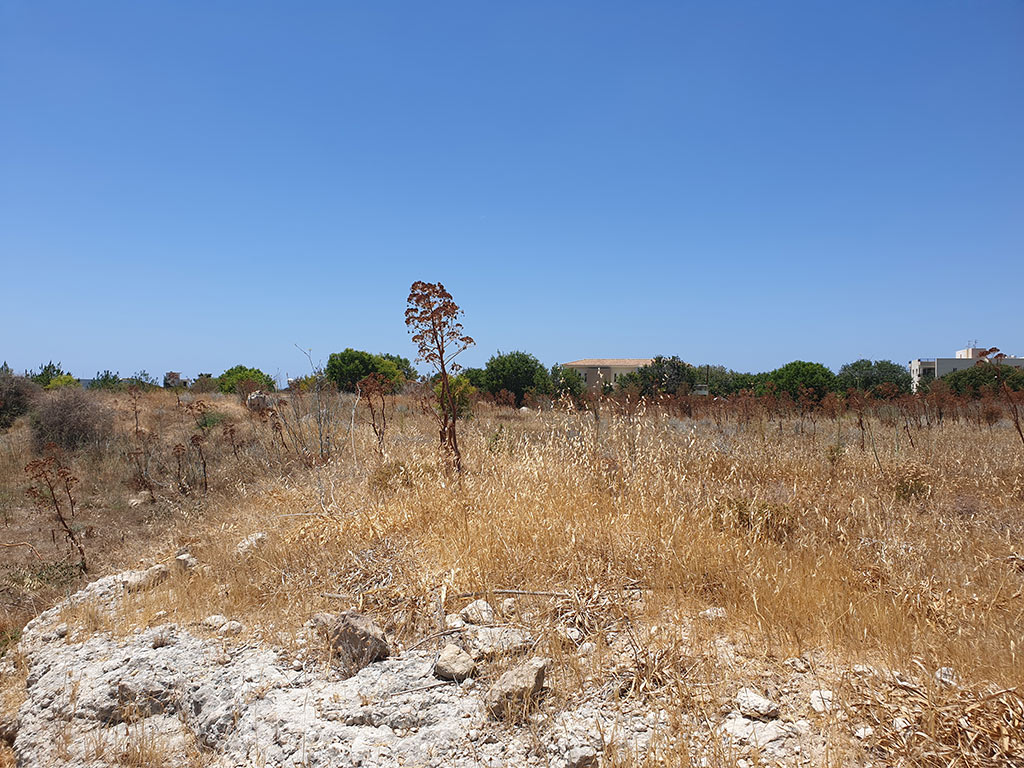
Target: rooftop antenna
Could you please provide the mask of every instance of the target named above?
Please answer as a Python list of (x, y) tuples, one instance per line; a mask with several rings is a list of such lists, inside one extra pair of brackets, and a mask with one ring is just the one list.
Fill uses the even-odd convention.
[(968, 348), (976, 348), (978, 345), (979, 341), (976, 339), (972, 340), (968, 340)]

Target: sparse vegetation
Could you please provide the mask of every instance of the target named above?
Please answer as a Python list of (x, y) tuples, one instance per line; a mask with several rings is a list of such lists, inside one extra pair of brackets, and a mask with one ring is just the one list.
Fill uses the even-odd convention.
[[(867, 391), (792, 399), (784, 392), (710, 399), (680, 392), (637, 399), (635, 391), (600, 399), (580, 411), (568, 397), (543, 414), (521, 415), (498, 403), (476, 402), (472, 420), (459, 422), (460, 483), (425, 436), (444, 424), (442, 412), (419, 410), (420, 392), (392, 395), (382, 379), (380, 393), (364, 382), (361, 402), (331, 386), (283, 394), (269, 412), (248, 412), (233, 398), (161, 391), (119, 393), (61, 390), (46, 399), (76, 397), (116, 414), (116, 428), (91, 451), (67, 454), (53, 467), (52, 495), (35, 480), (43, 499), (62, 503), (56, 543), (18, 524), (33, 513), (17, 507), (2, 540), (12, 565), (0, 571), (4, 638), (15, 638), (25, 618), (75, 583), (80, 559), (95, 572), (135, 562), (141, 547), (165, 560), (185, 544), (205, 566), (200, 575), (171, 578), (112, 622), (92, 616), (89, 627), (116, 632), (160, 608), (181, 624), (218, 612), (286, 634), (344, 594), (408, 647), (443, 630), (443, 613), (459, 608), (458, 595), (510, 590), (520, 594), (521, 617), (555, 661), (552, 706), (594, 691), (587, 675), (617, 697), (674, 714), (683, 729), (686, 715), (713, 718), (745, 674), (716, 661), (723, 637), (766, 676), (791, 655), (830, 664), (866, 663), (901, 671), (955, 669), (963, 693), (929, 700), (917, 698), (911, 710), (924, 736), (902, 742), (885, 719), (885, 706), (901, 706), (906, 688), (853, 689), (848, 700), (851, 716), (876, 724), (882, 757), (916, 762), (985, 719), (1002, 717), (994, 704), (974, 707), (988, 692), (1024, 685), (1016, 639), (1022, 603), (1020, 460), (1023, 453), (1003, 396), (980, 401), (938, 388), (926, 394), (874, 397)], [(34, 427), (25, 420), (0, 437), (0, 465), (5, 487), (29, 487), (21, 457)], [(432, 407), (446, 402), (448, 418), (459, 415), (459, 376), (452, 376), (451, 351), (468, 343), (460, 327), (448, 326), (454, 345), (443, 349), (449, 389), (425, 390)], [(105, 547), (90, 543), (100, 520), (129, 522), (133, 513), (154, 521), (131, 542)], [(270, 533), (260, 556), (238, 569), (234, 549), (245, 531)], [(626, 637), (629, 664), (608, 655), (611, 636)], [(728, 617), (712, 631), (694, 617), (710, 607)], [(585, 640), (599, 649), (585, 666), (574, 649)], [(68, 473), (75, 514), (61, 484), (61, 467)], [(666, 765), (685, 764), (683, 755), (665, 751)], [(669, 627), (693, 632), (685, 644)]]

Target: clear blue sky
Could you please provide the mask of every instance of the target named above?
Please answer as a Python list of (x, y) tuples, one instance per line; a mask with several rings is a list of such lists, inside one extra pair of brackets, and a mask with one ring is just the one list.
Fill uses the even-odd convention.
[(830, 2), (264, 2), (49, 2), (0, 0), (0, 356), (19, 370), (54, 358), (86, 378), (99, 369), (214, 372), (240, 362), (283, 376), (307, 370), (296, 343), (320, 359), (347, 346), (414, 356), (402, 315), (413, 280), (443, 281), (465, 311), (465, 328), (479, 342), (463, 362), (479, 365), (497, 350), (527, 349), (544, 361), (671, 354), (756, 372), (799, 358), (837, 366), (860, 357), (896, 359), (950, 354), (970, 338), (1024, 355), (1024, 2), (1017, 0)]

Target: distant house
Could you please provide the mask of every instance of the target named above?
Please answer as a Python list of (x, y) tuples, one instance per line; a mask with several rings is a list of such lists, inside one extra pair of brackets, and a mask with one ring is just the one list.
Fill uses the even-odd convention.
[[(957, 350), (953, 358), (929, 358), (910, 360), (909, 365), (912, 382), (912, 390), (916, 392), (921, 384), (944, 376), (950, 373), (967, 368), (977, 364), (987, 352), (986, 348), (969, 347), (961, 350)], [(1024, 358), (1009, 356), (1000, 360), (1001, 364), (1019, 368), (1024, 367)]]
[(180, 388), (188, 385), (188, 380), (181, 377), (181, 372), (169, 371), (165, 373), (163, 384), (164, 388)]
[(562, 366), (576, 370), (583, 378), (588, 390), (597, 392), (605, 384), (614, 385), (620, 377), (652, 363), (652, 358), (631, 358), (629, 359), (582, 359), (561, 364)]

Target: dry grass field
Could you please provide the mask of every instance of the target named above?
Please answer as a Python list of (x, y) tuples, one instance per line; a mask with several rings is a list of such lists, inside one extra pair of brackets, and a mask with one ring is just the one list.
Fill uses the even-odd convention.
[[(620, 399), (583, 412), (566, 408), (524, 412), (482, 404), (459, 426), (465, 471), (455, 476), (438, 457), (436, 425), (413, 397), (399, 397), (389, 418), (382, 456), (365, 410), (345, 396), (283, 396), (272, 414), (250, 414), (234, 399), (153, 392), (134, 403), (128, 396), (103, 396), (117, 413), (117, 433), (103, 448), (61, 458), (78, 479), (76, 523), (93, 575), (146, 562), (169, 562), (185, 546), (202, 566), (128, 602), (116, 621), (70, 617), (114, 632), (149, 623), (155, 613), (185, 625), (217, 612), (245, 622), (247, 636), (288, 648), (312, 613), (353, 606), (373, 615), (401, 647), (438, 641), (445, 617), (481, 594), (495, 605), (514, 597), (516, 622), (527, 626), (556, 664), (549, 705), (595, 694), (669, 714), (675, 732), (716, 721), (741, 684), (791, 696), (785, 661), (800, 658), (843, 699), (843, 716), (828, 724), (835, 738), (807, 764), (1021, 765), (1024, 670), (1024, 450), (1011, 425), (973, 417), (970, 405), (951, 409), (942, 420), (898, 417), (889, 406), (835, 416), (775, 413), (760, 403), (704, 403), (683, 409)], [(25, 499), (28, 427), (23, 421), (0, 437), (0, 542), (32, 544), (0, 550), (0, 631), (13, 639), (24, 620), (82, 581), (63, 562), (68, 548), (48, 517)], [(690, 765), (691, 754), (668, 743), (650, 764)], [(874, 685), (849, 672), (856, 664), (900, 673)], [(738, 757), (708, 742), (708, 765), (735, 765)], [(236, 550), (241, 539), (265, 532), (261, 546), (242, 559)], [(868, 744), (850, 737), (858, 722), (875, 729)], [(913, 718), (913, 733), (893, 725), (895, 716)], [(595, 645), (587, 657), (576, 652), (583, 642)], [(699, 619), (709, 607), (722, 619)]]

